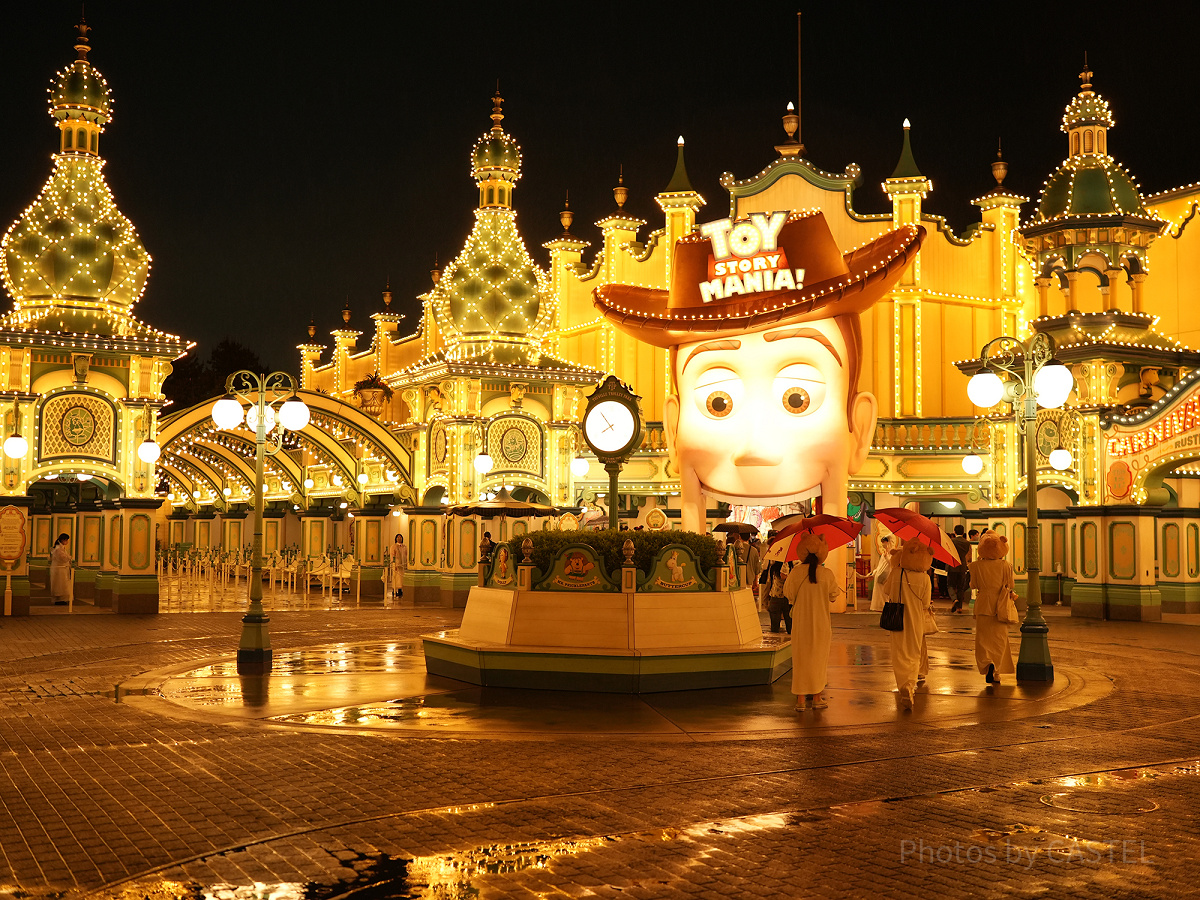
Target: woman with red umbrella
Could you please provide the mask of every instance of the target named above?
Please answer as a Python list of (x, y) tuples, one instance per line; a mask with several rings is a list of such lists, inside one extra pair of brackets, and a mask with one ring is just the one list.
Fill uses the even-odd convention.
[(827, 682), (827, 669), (832, 633), (829, 605), (841, 594), (834, 575), (823, 565), (830, 551), (825, 537), (810, 531), (794, 546), (799, 562), (788, 575), (784, 588), (785, 595), (792, 604), (792, 647), (793, 671), (792, 692), (797, 696), (796, 709), (824, 709), (828, 705), (822, 694)]

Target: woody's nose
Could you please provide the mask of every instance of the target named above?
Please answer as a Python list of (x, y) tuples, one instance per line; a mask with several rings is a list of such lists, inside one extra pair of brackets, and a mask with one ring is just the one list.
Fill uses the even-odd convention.
[(759, 424), (761, 417), (753, 414), (746, 419), (752, 424), (747, 424), (742, 435), (742, 443), (733, 456), (733, 461), (736, 466), (776, 466), (782, 462), (782, 450), (777, 439), (773, 439), (766, 429)]

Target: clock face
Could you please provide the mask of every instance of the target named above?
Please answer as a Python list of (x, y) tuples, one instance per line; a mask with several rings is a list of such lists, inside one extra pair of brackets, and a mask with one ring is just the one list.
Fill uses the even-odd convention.
[(605, 400), (593, 406), (586, 416), (584, 426), (585, 435), (593, 448), (602, 452), (612, 453), (625, 449), (633, 437), (636, 427), (635, 419), (630, 409), (623, 403), (612, 400)]
[(528, 447), (528, 442), (524, 433), (515, 426), (505, 431), (502, 437), (501, 445), (502, 453), (505, 459), (512, 463), (518, 463), (525, 457)]

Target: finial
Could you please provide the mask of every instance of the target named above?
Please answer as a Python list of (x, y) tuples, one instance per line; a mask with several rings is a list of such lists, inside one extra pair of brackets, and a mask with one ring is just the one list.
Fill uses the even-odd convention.
[(392, 301), (392, 294), (390, 290), (390, 276), (388, 276), (385, 281), (385, 288), (383, 294), (383, 300), (385, 305), (385, 309), (389, 309)]
[(684, 137), (681, 134), (678, 138), (677, 143), (679, 146), (683, 146), (685, 143)]
[(1081, 81), (1081, 90), (1087, 92), (1091, 90), (1091, 79), (1094, 73), (1089, 69), (1087, 59), (1087, 53), (1085, 50), (1084, 70), (1078, 74)]
[(76, 43), (73, 48), (77, 51), (77, 59), (87, 61), (87, 55), (90, 49), (89, 42), (87, 35), (92, 29), (86, 23), (84, 12), (84, 8), (81, 3), (81, 13), (80, 22), (75, 27), (77, 34)]
[(438, 284), (442, 272), (438, 266), (438, 258), (436, 253), (435, 255), (435, 260), (433, 268), (430, 271), (431, 280), (434, 285)]
[(998, 185), (1002, 184), (1008, 170), (1008, 164), (1002, 159), (1002, 147), (998, 138), (997, 160), (991, 164), (991, 170), (995, 178)]
[(902, 126), (906, 130), (911, 128), (911, 124), (909, 119), (905, 118), (903, 121)]
[(614, 198), (617, 204), (618, 209), (623, 208), (624, 204), (627, 200), (629, 191), (623, 184), (623, 163), (619, 167), (619, 173), (618, 184), (613, 190)]
[(804, 153), (804, 147), (799, 142), (796, 136), (799, 129), (800, 120), (793, 103), (788, 102), (786, 111), (782, 118), (783, 128), (788, 136), (787, 141), (775, 147), (781, 157), (799, 157)]
[(559, 217), (564, 229), (564, 235), (569, 232), (573, 219), (574, 214), (569, 208), (569, 191), (566, 191), (563, 210), (559, 212)]
[(493, 122), (492, 130), (497, 132), (502, 131), (501, 121), (503, 120), (502, 106), (503, 100), (499, 90), (499, 80), (497, 80), (497, 88), (493, 98), (493, 111), (491, 115)]
[(315, 325), (315, 318), (310, 317), (310, 322), (307, 329), (310, 339), (315, 339), (316, 326)]
[(349, 324), (351, 315), (351, 312), (348, 299), (348, 296), (347, 296), (345, 305), (342, 311), (342, 316), (344, 323)]

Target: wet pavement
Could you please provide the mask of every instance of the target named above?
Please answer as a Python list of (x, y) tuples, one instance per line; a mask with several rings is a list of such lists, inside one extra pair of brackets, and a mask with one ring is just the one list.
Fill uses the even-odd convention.
[(397, 607), (276, 610), (271, 619), (276, 668), (267, 679), (240, 680), (230, 665), (240, 628), (237, 612), (139, 617), (39, 615), (0, 624), (0, 897), (445, 898), (572, 897), (1192, 897), (1200, 875), (1200, 699), (1200, 652), (1191, 627), (1051, 619), (1056, 681), (1051, 687), (985, 686), (971, 667), (969, 619), (944, 616), (945, 633), (933, 637), (929, 685), (911, 715), (896, 711), (884, 635), (866, 615), (836, 615), (828, 710), (795, 714), (787, 684), (630, 697), (482, 689), (424, 675), (418, 636), (458, 626), (459, 611)]

